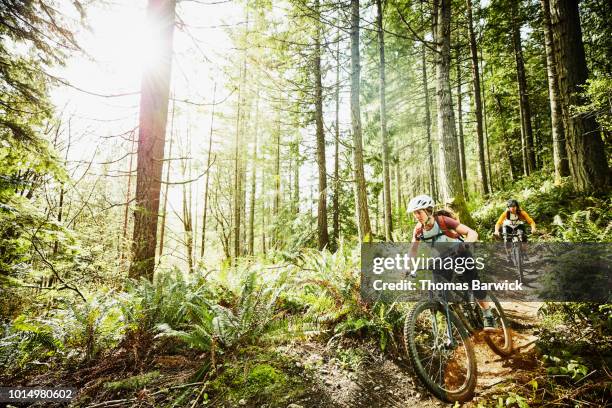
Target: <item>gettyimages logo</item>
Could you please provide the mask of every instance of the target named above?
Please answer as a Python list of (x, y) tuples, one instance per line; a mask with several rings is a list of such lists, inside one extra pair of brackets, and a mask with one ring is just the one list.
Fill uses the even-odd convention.
[(536, 243), (523, 245), (519, 248), (507, 246), (503, 243), (455, 243), (421, 244), (415, 250), (410, 243), (367, 243), (362, 245), (361, 268), (361, 296), (368, 301), (414, 301), (426, 296), (432, 291), (464, 292), (491, 291), (501, 300), (526, 301), (584, 301), (605, 303), (611, 301), (612, 281), (610, 271), (612, 263), (612, 245), (602, 243)]

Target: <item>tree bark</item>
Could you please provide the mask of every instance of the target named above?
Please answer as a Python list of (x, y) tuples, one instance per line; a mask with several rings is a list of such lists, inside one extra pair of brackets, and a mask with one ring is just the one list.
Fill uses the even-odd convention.
[(464, 138), (463, 119), (462, 102), (463, 94), (462, 96), (461, 60), (461, 53), (458, 48), (457, 55), (457, 103), (458, 125), (458, 132), (459, 130), (458, 139), (459, 149), (460, 171), (463, 187), (467, 197), (467, 174), (466, 168), (465, 147)]
[(422, 64), (422, 82), (425, 99), (425, 127), (426, 131), (428, 155), (429, 175), (428, 179), (429, 181), (429, 194), (436, 200), (437, 192), (435, 178), (435, 169), (434, 164), (432, 143), (431, 134), (431, 117), (429, 95), (429, 90), (427, 73), (426, 49), (424, 43), (421, 48)]
[(239, 85), (237, 113), (236, 118), (236, 127), (234, 159), (234, 174), (233, 197), (233, 239), (234, 237), (233, 247), (234, 265), (240, 254), (240, 237), (241, 215), (241, 183), (242, 179), (241, 174), (240, 157), (241, 135), (240, 122), (242, 103), (242, 84)]
[(367, 193), (364, 170), (362, 139), (362, 130), (360, 106), (360, 76), (359, 25), (360, 19), (359, 0), (351, 0), (351, 105), (351, 114), (353, 137), (353, 146), (354, 150), (353, 154), (354, 164), (355, 191), (358, 220), (358, 226), (360, 241), (371, 241), (371, 226), (368, 211)]
[(381, 0), (376, 0), (377, 12), (377, 23), (379, 56), (379, 82), (380, 104), (380, 119), (382, 146), (383, 182), (384, 204), (385, 234), (386, 241), (392, 241), (392, 232), (393, 228), (392, 213), (391, 191), (389, 169), (389, 152), (386, 111), (386, 97), (385, 90), (386, 86), (385, 75), (385, 49), (383, 25), (383, 9)]
[(458, 214), (465, 224), (472, 225), (472, 220), (465, 204), (463, 186), (461, 181), (458, 149), (451, 95), (450, 78), (450, 50), (451, 0), (436, 0), (437, 6), (437, 16), (435, 28), (435, 38), (437, 53), (436, 59), (437, 109), (438, 134), (440, 142), (440, 155), (439, 159), (442, 176), (438, 183), (441, 188), (441, 196), (443, 203), (451, 206)]
[(517, 82), (519, 94), (519, 107), (521, 122), (522, 155), (523, 159), (523, 174), (528, 175), (536, 169), (535, 154), (533, 147), (533, 133), (531, 121), (531, 113), (527, 87), (527, 83), (522, 50), (522, 44), (520, 30), (520, 23), (518, 20), (518, 2), (521, 0), (513, 0), (511, 9), (512, 19), (512, 33), (515, 58), (517, 75)]
[(251, 183), (249, 204), (248, 247), (248, 255), (254, 255), (255, 231), (254, 227), (255, 223), (255, 206), (257, 171), (256, 167), (258, 143), (259, 119), (259, 91), (258, 89), (256, 99), (255, 127), (254, 132), (254, 144), (252, 156), (251, 171)]
[(486, 158), (488, 170), (489, 189), (491, 193), (494, 191), (493, 186), (493, 174), (491, 166), (490, 151), (490, 147), (488, 131), (487, 119), (486, 90), (483, 62), (482, 49), (480, 51), (480, 62), (479, 60), (482, 88), (482, 100), (483, 118), (484, 130), (486, 149)]
[(565, 144), (565, 131), (563, 125), (563, 116), (561, 107), (557, 74), (557, 64), (555, 60), (555, 51), (552, 31), (549, 0), (541, 0), (541, 5), (546, 56), (548, 85), (551, 115), (551, 126), (553, 146), (553, 162), (555, 174), (555, 183), (561, 183), (561, 178), (569, 175), (569, 168)]
[(138, 152), (135, 218), (133, 240), (133, 255), (129, 273), (130, 278), (145, 277), (152, 280), (154, 272), (161, 180), (167, 118), (172, 58), (172, 48), (176, 0), (149, 0), (147, 10), (149, 21), (159, 24), (159, 41), (156, 45), (161, 56), (159, 62), (144, 72), (141, 89)]
[(322, 250), (329, 245), (328, 225), (327, 216), (327, 176), (325, 146), (325, 138), (323, 118), (323, 96), (322, 85), (321, 62), (321, 29), (319, 4), (319, 0), (315, 0), (315, 10), (317, 17), (316, 26), (314, 58), (315, 101), (315, 114), (316, 130), (317, 150), (318, 184), (319, 191), (317, 217), (318, 249)]
[[(191, 199), (191, 183), (183, 183), (182, 186), (182, 219), (184, 230), (184, 235), (185, 241), (184, 241), (187, 257), (188, 271), (192, 273), (194, 269), (193, 252), (193, 237)], [(190, 159), (181, 159), (181, 163), (183, 179), (191, 179), (191, 175), (187, 173), (187, 166), (189, 166), (189, 173), (191, 173), (191, 161), (187, 165), (186, 161)], [(189, 151), (190, 143), (189, 135), (187, 138), (187, 151)], [(189, 195), (187, 191), (187, 184), (189, 185)]]
[(332, 248), (334, 251), (338, 249), (338, 244), (340, 227), (339, 218), (339, 147), (339, 140), (340, 136), (339, 123), (340, 97), (339, 99), (340, 89), (340, 28), (337, 29), (336, 60), (336, 74), (335, 97), (335, 120), (334, 161), (334, 177), (333, 186), (334, 190), (332, 204), (333, 222)]
[(600, 136), (598, 126), (593, 116), (585, 113), (577, 113), (572, 110), (572, 106), (580, 106), (586, 103), (581, 93), (588, 77), (588, 69), (586, 63), (577, 1), (567, 0), (550, 0), (550, 6), (553, 35), (555, 46), (560, 98), (566, 138), (570, 172), (575, 189), (580, 192), (606, 192), (610, 184), (610, 176), (604, 144)]
[(295, 156), (295, 163), (293, 167), (293, 188), (294, 192), (293, 199), (293, 212), (295, 215), (299, 214), (300, 208), (300, 188), (299, 184), (300, 176), (300, 148), (299, 150), (300, 142), (299, 138), (294, 141), (293, 147), (292, 156)]
[(208, 206), (209, 194), (209, 183), (211, 166), (212, 146), (214, 127), (214, 121), (216, 102), (216, 83), (215, 81), (213, 91), (213, 102), (211, 116), (211, 122), (207, 158), (207, 170), (205, 180), (205, 185), (204, 204), (202, 226), (201, 251), (200, 255), (203, 259), (205, 252), (206, 235), (207, 221)]
[[(170, 182), (171, 160), (167, 160), (167, 166), (166, 179), (164, 189), (164, 195), (163, 206), (161, 216), (161, 222), (160, 235), (159, 248), (158, 263), (161, 262), (161, 258), (163, 253), (164, 245), (167, 211), (168, 193)], [(173, 100), (172, 108), (171, 121), (170, 140), (168, 156), (170, 159), (172, 156), (172, 152), (174, 129), (175, 102)]]
[(479, 179), (484, 196), (488, 196), (490, 192), (486, 167), (485, 154), (483, 127), (483, 119), (481, 93), (481, 88), (476, 39), (473, 22), (472, 7), (472, 0), (467, 0), (467, 12), (470, 48), (472, 71), (473, 89), (474, 87), (473, 99), (476, 121), (477, 143), (479, 167)]

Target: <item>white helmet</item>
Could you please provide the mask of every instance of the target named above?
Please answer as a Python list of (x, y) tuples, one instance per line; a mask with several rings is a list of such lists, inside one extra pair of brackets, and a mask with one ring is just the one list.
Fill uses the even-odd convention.
[(424, 194), (415, 197), (411, 199), (408, 205), (407, 212), (413, 212), (417, 210), (424, 209), (431, 207), (434, 207), (434, 200), (429, 196)]

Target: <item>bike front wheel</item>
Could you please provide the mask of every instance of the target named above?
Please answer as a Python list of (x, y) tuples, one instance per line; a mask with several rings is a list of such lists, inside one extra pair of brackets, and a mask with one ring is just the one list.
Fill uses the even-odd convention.
[(466, 329), (453, 311), (449, 310), (450, 322), (447, 316), (447, 312), (440, 302), (428, 300), (418, 302), (406, 318), (404, 325), (404, 340), (406, 349), (417, 375), (427, 388), (440, 399), (449, 402), (464, 402), (470, 400), (473, 396), (477, 378), (476, 361), (473, 345)]
[(523, 263), (522, 254), (521, 250), (520, 243), (514, 245), (513, 250), (513, 259), (519, 278), (519, 282), (521, 282), (522, 284), (523, 278)]

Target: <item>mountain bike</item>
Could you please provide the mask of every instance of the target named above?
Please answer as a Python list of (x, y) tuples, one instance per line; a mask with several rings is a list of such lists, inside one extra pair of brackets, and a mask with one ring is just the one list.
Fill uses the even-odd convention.
[[(439, 399), (449, 402), (465, 402), (473, 397), (477, 376), (476, 360), (471, 336), (481, 332), (484, 325), (482, 312), (470, 291), (454, 291), (442, 289), (429, 291), (428, 298), (417, 302), (406, 318), (404, 324), (404, 344), (417, 375), (426, 387)], [(496, 328), (490, 333), (483, 332), (486, 341), (493, 351), (504, 357), (512, 353), (512, 338), (503, 309), (497, 299), (490, 292), (488, 295), (493, 312)], [(446, 281), (434, 273), (432, 281), (442, 283)]]
[(522, 249), (523, 236), (524, 234), (523, 230), (519, 229), (518, 226), (524, 224), (521, 222), (516, 223), (510, 222), (504, 222), (504, 226), (511, 229), (514, 232), (504, 232), (502, 233), (505, 243), (509, 239), (511, 243), (510, 254), (511, 259), (517, 271), (519, 278), (519, 282), (523, 283), (522, 282), (524, 277), (524, 257)]

